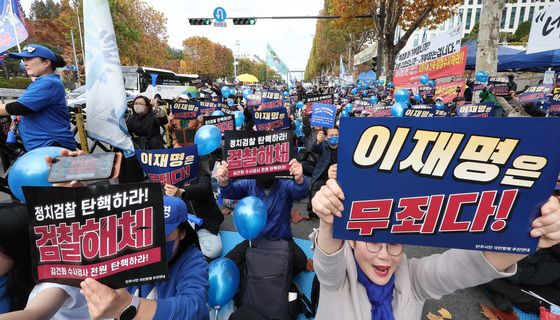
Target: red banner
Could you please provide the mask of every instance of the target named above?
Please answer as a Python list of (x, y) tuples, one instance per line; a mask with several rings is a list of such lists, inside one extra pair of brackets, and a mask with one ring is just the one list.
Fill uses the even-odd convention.
[(433, 60), (406, 68), (395, 69), (393, 83), (396, 85), (404, 85), (419, 82), (419, 76), (427, 74), (431, 80), (443, 77), (457, 75), (463, 75), (465, 71), (467, 52), (467, 47), (463, 47), (459, 52), (452, 54)]

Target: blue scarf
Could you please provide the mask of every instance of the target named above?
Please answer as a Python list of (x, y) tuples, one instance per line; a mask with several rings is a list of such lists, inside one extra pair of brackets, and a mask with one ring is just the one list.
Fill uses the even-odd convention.
[(365, 288), (370, 302), (372, 306), (371, 313), (371, 320), (394, 320), (392, 305), (393, 293), (395, 276), (394, 273), (387, 284), (383, 286), (377, 285), (368, 278), (361, 269), (356, 261), (357, 279)]

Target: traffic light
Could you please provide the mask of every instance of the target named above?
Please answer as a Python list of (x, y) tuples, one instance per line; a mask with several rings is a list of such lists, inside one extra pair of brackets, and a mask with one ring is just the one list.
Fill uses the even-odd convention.
[(198, 19), (194, 18), (191, 18), (187, 20), (189, 20), (189, 24), (192, 25), (210, 25), (211, 23), (211, 19), (201, 19), (203, 18)]
[(255, 25), (256, 23), (256, 19), (254, 18), (234, 18), (233, 20), (233, 24), (236, 25)]

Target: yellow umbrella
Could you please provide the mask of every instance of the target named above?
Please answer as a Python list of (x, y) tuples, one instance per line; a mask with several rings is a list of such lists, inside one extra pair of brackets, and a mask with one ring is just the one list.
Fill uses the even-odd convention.
[(244, 83), (257, 83), (259, 82), (258, 78), (253, 75), (249, 74), (242, 74), (236, 77), (237, 80)]

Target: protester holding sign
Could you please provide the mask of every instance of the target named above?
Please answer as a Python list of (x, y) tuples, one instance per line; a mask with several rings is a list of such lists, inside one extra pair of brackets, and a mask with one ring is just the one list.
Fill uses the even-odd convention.
[(160, 127), (168, 123), (167, 114), (158, 106), (156, 101), (150, 101), (147, 97), (139, 96), (134, 99), (133, 113), (126, 121), (126, 123), (130, 134), (133, 135), (133, 141), (135, 144), (136, 148), (147, 150), (152, 149), (164, 149), (164, 142), (160, 134)]
[(187, 206), (181, 199), (165, 196), (164, 200), (165, 222), (165, 230), (167, 246), (166, 250), (169, 267), (169, 278), (165, 281), (160, 281), (154, 284), (131, 287), (126, 290), (114, 290), (93, 279), (89, 278), (81, 283), (82, 292), (87, 300), (90, 316), (94, 319), (104, 319), (108, 318), (121, 319), (131, 319), (136, 318), (161, 320), (174, 319), (208, 319), (209, 314), (206, 306), (209, 286), (207, 264), (198, 247), (198, 240), (196, 234), (187, 221)]
[[(292, 205), (293, 202), (303, 199), (308, 195), (309, 183), (303, 174), (302, 165), (293, 158), (290, 162), (290, 174), (294, 176), (294, 180), (282, 179), (277, 179), (270, 175), (264, 175), (260, 178), (253, 180), (240, 179), (231, 181), (228, 176), (228, 163), (223, 161), (220, 166), (217, 173), (218, 180), (223, 198), (238, 200), (250, 196), (255, 196), (262, 200), (265, 204), (267, 208), (267, 220), (265, 225), (257, 239), (265, 237), (283, 239), (289, 241), (294, 255), (294, 275), (305, 269), (307, 259), (303, 251), (295, 243), (293, 239), (290, 222)], [(227, 254), (227, 257), (233, 260), (238, 265), (242, 264), (245, 259), (245, 253), (248, 247), (248, 241), (244, 241)]]
[[(344, 194), (336, 180), (332, 179), (312, 199), (313, 209), (321, 219), (319, 229), (309, 237), (315, 242), (314, 265), (321, 288), (317, 318), (350, 319), (420, 319), (424, 302), (429, 299), (440, 299), (443, 295), (450, 294), (458, 290), (478, 285), (494, 279), (515, 275), (516, 263), (527, 256), (522, 254), (450, 250), (444, 253), (417, 259), (407, 259), (401, 244), (374, 243), (358, 241), (344, 241), (333, 238), (333, 219), (342, 215)], [(547, 248), (560, 243), (560, 201), (553, 196), (541, 208), (542, 216), (534, 220), (531, 236), (536, 237), (540, 236), (539, 248)]]
[(337, 163), (338, 153), (338, 147), (339, 129), (335, 127), (326, 130), (326, 134), (321, 131), (317, 136), (317, 140), (312, 149), (314, 153), (318, 154), (319, 157), (312, 176), (310, 197), (310, 201), (307, 207), (309, 217), (316, 217), (311, 207), (311, 200), (317, 191), (325, 184), (328, 179), (328, 171), (329, 167)]

